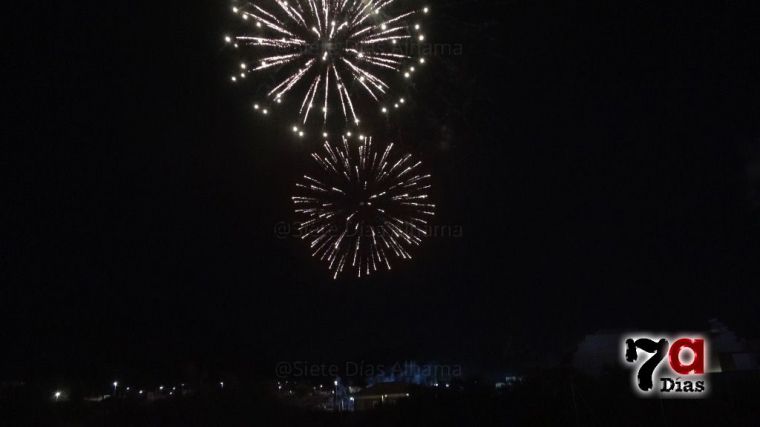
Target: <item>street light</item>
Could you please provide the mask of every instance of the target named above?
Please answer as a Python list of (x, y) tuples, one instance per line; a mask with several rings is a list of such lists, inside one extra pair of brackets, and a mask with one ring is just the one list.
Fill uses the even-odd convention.
[(338, 392), (337, 394), (338, 388), (338, 379), (334, 380), (333, 400), (333, 405), (335, 410), (337, 411), (338, 409)]

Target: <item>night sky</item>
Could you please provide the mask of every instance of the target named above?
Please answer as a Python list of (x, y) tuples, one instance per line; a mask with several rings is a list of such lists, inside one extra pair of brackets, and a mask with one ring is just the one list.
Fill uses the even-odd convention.
[(21, 32), (24, 43), (8, 68), (20, 78), (11, 78), (5, 138), (11, 150), (1, 162), (11, 188), (3, 192), (0, 303), (1, 379), (56, 375), (104, 377), (177, 369), (188, 364), (221, 369), (248, 369), (270, 374), (275, 361), (416, 360), (456, 361), (478, 369), (504, 368), (563, 357), (584, 334), (603, 329), (679, 331), (704, 327), (715, 316), (742, 334), (760, 336), (760, 54), (760, 33), (751, 1), (669, 4), (659, 2), (431, 1), (430, 41), (462, 46), (462, 53), (434, 55), (409, 90), (409, 106), (401, 118), (378, 126), (374, 135), (398, 142), (423, 160), (433, 177), (437, 224), (461, 230), (461, 235), (427, 239), (413, 260), (368, 280), (335, 280), (297, 238), (277, 238), (275, 225), (294, 221), (290, 197), (320, 140), (294, 138), (286, 122), (253, 114), (251, 94), (229, 83), (230, 65), (235, 63), (221, 40), (233, 21), (227, 1), (202, 2), (82, 2), (42, 5)]

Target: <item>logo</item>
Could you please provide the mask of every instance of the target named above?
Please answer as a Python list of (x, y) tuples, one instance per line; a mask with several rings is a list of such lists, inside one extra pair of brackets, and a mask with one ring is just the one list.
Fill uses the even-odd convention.
[[(700, 336), (671, 338), (663, 337), (641, 336), (624, 340), (624, 356), (626, 364), (634, 364), (633, 389), (641, 395), (648, 396), (656, 395), (662, 397), (705, 397), (707, 393), (707, 380), (705, 375), (706, 357), (706, 339)], [(667, 356), (667, 363), (662, 362)]]

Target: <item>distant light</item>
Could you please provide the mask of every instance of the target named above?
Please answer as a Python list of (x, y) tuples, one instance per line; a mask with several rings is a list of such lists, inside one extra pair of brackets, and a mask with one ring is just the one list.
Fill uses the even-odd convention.
[(62, 394), (62, 392), (60, 391), (56, 391), (54, 394), (54, 396), (56, 400), (60, 398)]
[(234, 13), (236, 13), (240, 10), (236, 7), (233, 7), (232, 9)]
[(419, 38), (420, 41), (424, 41), (425, 37), (424, 35), (420, 35)]
[(334, 383), (335, 386), (339, 385), (338, 384), (338, 380), (335, 380)]
[(113, 384), (114, 387), (116, 388), (118, 385), (118, 381), (114, 381)]
[(225, 42), (230, 43), (232, 41), (231, 37), (227, 36), (225, 36)]
[(420, 58), (419, 62), (421, 63), (419, 64), (423, 64), (425, 63), (425, 59), (424, 58)]
[(143, 390), (139, 390), (138, 394), (139, 393), (141, 396), (143, 394)]
[(164, 390), (164, 386), (160, 385), (162, 386), (159, 386), (159, 390), (162, 391)]
[(423, 12), (426, 13), (430, 12), (429, 11), (429, 9), (430, 8), (427, 7), (423, 8)]
[(224, 388), (224, 382), (221, 382), (219, 383), (221, 388)]
[(323, 133), (323, 137), (326, 138), (328, 137), (328, 135), (325, 131), (325, 133)]

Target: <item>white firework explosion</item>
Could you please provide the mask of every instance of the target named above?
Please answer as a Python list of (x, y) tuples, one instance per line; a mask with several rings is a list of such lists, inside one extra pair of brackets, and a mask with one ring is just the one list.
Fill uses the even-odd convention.
[(397, 157), (392, 153), (393, 143), (375, 150), (371, 138), (366, 137), (358, 144), (343, 137), (341, 144), (333, 145), (325, 141), (323, 154), (313, 153), (312, 157), (320, 165), (319, 174), (304, 176), (304, 181), (296, 185), (298, 194), (292, 198), (299, 218), (299, 235), (310, 244), (313, 256), (327, 263), (335, 278), (347, 268), (355, 270), (357, 277), (368, 276), (380, 268), (391, 269), (390, 257), (411, 259), (410, 247), (420, 245), (427, 232), (429, 218), (434, 215), (435, 205), (428, 202), (431, 175), (418, 172), (422, 162), (414, 161), (410, 153)]
[(419, 20), (430, 11), (428, 7), (415, 10), (399, 10), (400, 0), (262, 0), (234, 6), (232, 11), (246, 23), (246, 34), (225, 37), (225, 41), (240, 51), (244, 58), (231, 81), (240, 82), (255, 73), (270, 73), (271, 87), (267, 87), (265, 99), (254, 105), (255, 110), (266, 116), (291, 96), (298, 100), (298, 124), (294, 125), (294, 133), (304, 137), (304, 128), (313, 121), (321, 121), (324, 131), (328, 126), (328, 121), (334, 114), (341, 118), (342, 126), (359, 127), (360, 113), (368, 103), (359, 97), (371, 98), (372, 109), (384, 115), (404, 104), (403, 98), (392, 98), (390, 92), (394, 77), (401, 81), (410, 79), (416, 70), (426, 60), (414, 53), (425, 37)]

